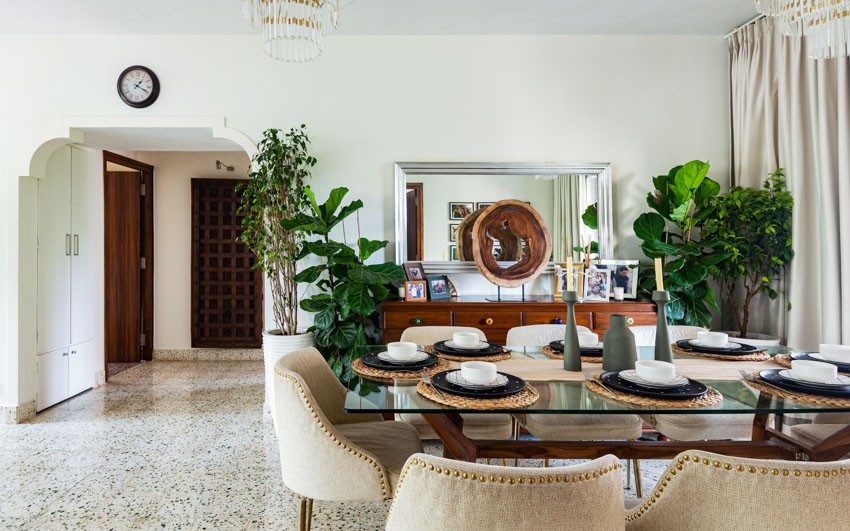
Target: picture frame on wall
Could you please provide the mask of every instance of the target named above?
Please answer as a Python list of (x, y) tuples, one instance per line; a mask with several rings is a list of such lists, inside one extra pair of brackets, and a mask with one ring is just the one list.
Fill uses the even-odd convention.
[(587, 269), (585, 276), (584, 294), (582, 298), (586, 301), (608, 302), (611, 291), (611, 279), (610, 270), (606, 268), (597, 268), (594, 264)]
[(555, 271), (553, 279), (553, 297), (562, 298), (564, 289), (566, 285), (567, 275), (571, 272), (573, 276), (573, 285), (579, 296), (582, 297), (584, 290), (584, 281), (583, 277), (584, 263), (574, 263), (571, 269), (564, 263), (556, 263), (554, 266)]
[(624, 288), (624, 299), (638, 299), (638, 273), (639, 261), (632, 259), (629, 260), (598, 260), (595, 265), (599, 269), (608, 269), (611, 277), (610, 290), (613, 296), (615, 286)]
[(432, 301), (437, 300), (445, 300), (451, 298), (451, 287), (447, 275), (430, 275), (427, 277), (428, 289), (428, 293)]
[(474, 202), (449, 202), (449, 220), (462, 220), (474, 211)]
[(459, 260), (458, 251), (458, 246), (456, 245), (449, 245), (449, 260), (452, 261), (457, 261)]
[(427, 282), (424, 280), (416, 280), (412, 281), (407, 281), (404, 283), (405, 293), (405, 301), (410, 302), (427, 302), (428, 296)]
[(476, 206), (476, 210), (479, 210), (483, 208), (486, 208), (492, 205), (494, 203), (492, 202), (477, 202)]
[(456, 242), (457, 240), (457, 235), (459, 227), (459, 224), (453, 223), (449, 225), (449, 241), (452, 242)]
[(423, 266), (421, 262), (404, 262), (403, 267), (407, 280), (410, 281), (424, 281), (426, 277)]

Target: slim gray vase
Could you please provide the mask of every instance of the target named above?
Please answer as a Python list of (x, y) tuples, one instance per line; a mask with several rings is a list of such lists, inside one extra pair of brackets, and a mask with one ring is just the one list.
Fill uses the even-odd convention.
[(563, 365), (565, 371), (582, 371), (580, 346), (579, 346), (577, 326), (575, 316), (574, 307), (578, 299), (578, 295), (576, 291), (563, 291), (563, 299), (567, 306), (567, 318), (565, 330), (564, 347), (564, 360)]
[(626, 323), (626, 316), (616, 314), (611, 316), (610, 323), (608, 328), (604, 335), (603, 342), (603, 371), (617, 371), (634, 369), (637, 358), (637, 354), (634, 335), (628, 327)]
[(666, 315), (666, 305), (670, 299), (669, 292), (665, 291), (654, 291), (652, 295), (652, 299), (656, 304), (658, 308), (654, 353), (654, 359), (660, 361), (673, 363), (673, 357)]

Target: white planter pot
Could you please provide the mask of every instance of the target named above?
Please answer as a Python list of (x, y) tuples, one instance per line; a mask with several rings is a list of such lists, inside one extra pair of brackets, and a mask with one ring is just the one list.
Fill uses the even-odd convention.
[(275, 415), (274, 384), (274, 368), (277, 361), (285, 355), (296, 350), (308, 347), (314, 346), (315, 344), (313, 333), (307, 333), (288, 336), (281, 334), (279, 330), (269, 330), (263, 332), (263, 350), (265, 374), (265, 401), (271, 412), (273, 421), (276, 427)]
[[(749, 333), (747, 339), (741, 339), (742, 342), (757, 347), (764, 347), (779, 346), (781, 342), (781, 338), (764, 334), (753, 333)], [(734, 331), (725, 331), (729, 336), (731, 338), (740, 338), (740, 332)]]

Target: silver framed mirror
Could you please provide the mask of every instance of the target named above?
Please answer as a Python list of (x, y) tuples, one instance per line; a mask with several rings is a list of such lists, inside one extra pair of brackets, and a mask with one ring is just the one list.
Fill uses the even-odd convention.
[[(512, 199), (525, 201), (538, 210), (548, 226), (554, 244), (552, 263), (563, 262), (568, 255), (577, 258), (572, 249), (591, 240), (598, 243), (599, 258), (612, 259), (614, 245), (612, 201), (612, 176), (610, 163), (396, 162), (395, 168), (395, 259), (398, 264), (411, 261), (422, 262), (429, 273), (474, 273), (478, 271), (474, 262), (459, 260), (455, 254), (457, 246), (455, 230), (465, 216), (498, 200)], [(591, 229), (583, 223), (582, 216), (593, 203), (596, 207), (597, 229)]]

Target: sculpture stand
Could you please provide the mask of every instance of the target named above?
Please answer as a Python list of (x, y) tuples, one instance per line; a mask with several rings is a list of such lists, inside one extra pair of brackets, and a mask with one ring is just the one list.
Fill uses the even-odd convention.
[(576, 291), (563, 291), (563, 299), (567, 306), (567, 320), (565, 329), (564, 348), (564, 371), (582, 371), (581, 358), (581, 353), (579, 344), (577, 326), (575, 316), (574, 307), (578, 299), (578, 295)]
[(497, 298), (487, 297), (484, 298), (489, 302), (538, 302), (536, 299), (526, 298), (525, 289), (525, 283), (521, 287), (521, 295), (518, 299), (516, 296), (501, 296), (501, 286), (497, 286)]
[(652, 295), (652, 299), (656, 304), (658, 308), (654, 355), (655, 360), (673, 363), (673, 358), (665, 308), (670, 299), (669, 292), (665, 291), (654, 291)]

